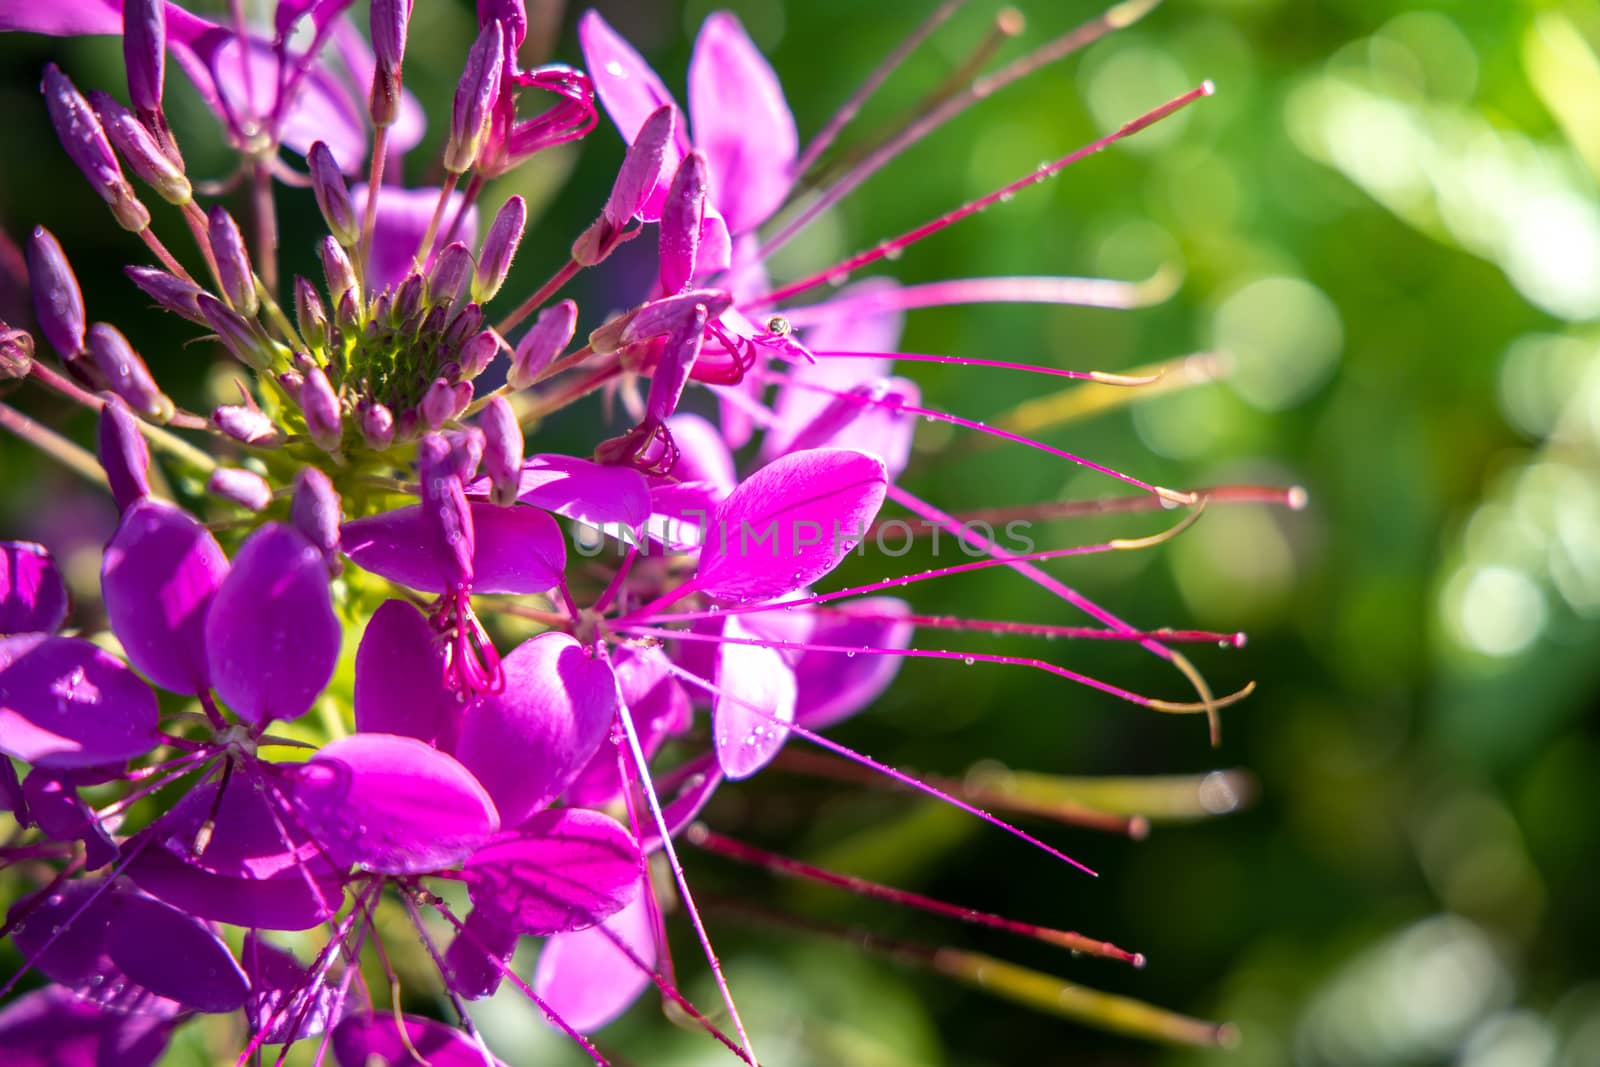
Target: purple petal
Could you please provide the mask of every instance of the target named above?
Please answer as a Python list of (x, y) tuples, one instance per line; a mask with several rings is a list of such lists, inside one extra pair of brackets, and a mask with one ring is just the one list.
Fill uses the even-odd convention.
[(415, 1063), (414, 1050), (432, 1067), (505, 1067), (502, 1061), (487, 1055), (464, 1033), (435, 1021), (409, 1015), (403, 1016), (404, 1036), (393, 1014), (386, 1011), (382, 1013), (364, 1013), (348, 1017), (333, 1031), (332, 1044), (335, 1058), (340, 1067), (370, 1067), (374, 1064), (398, 1067)]
[(205, 621), (215, 593), (228, 573), (228, 562), (216, 540), (200, 522), (186, 512), (162, 501), (144, 500), (127, 510), (103, 557), (101, 583), (109, 620), (132, 664), (163, 689), (182, 694), (197, 694), (210, 687), (210, 671), (205, 648)]
[(65, 585), (50, 553), (40, 543), (4, 540), (0, 545), (0, 635), (28, 632), (54, 632), (60, 627), (66, 616), (68, 601)]
[(524, 464), (518, 498), (528, 504), (595, 526), (616, 522), (635, 529), (647, 519), (650, 511), (649, 487), (643, 475), (631, 468), (603, 465), (576, 458), (553, 454), (539, 454), (530, 457)]
[(445, 647), (420, 611), (405, 600), (388, 600), (374, 612), (363, 635), (355, 660), (354, 707), (356, 729), (363, 733), (384, 733), (412, 737), (447, 751), (452, 750), (464, 708), (453, 690), (445, 684)]
[[(470, 506), (476, 541), (473, 562), (472, 590), (479, 593), (538, 594), (557, 586), (565, 566), (565, 543), (558, 524), (540, 509), (523, 507), (502, 508), (483, 501), (471, 501)], [(413, 505), (346, 523), (342, 533), (343, 548), (349, 558), (362, 568), (419, 591), (441, 594), (454, 588), (454, 566), (439, 538), (432, 536), (420, 505)], [(487, 489), (487, 479), (475, 484)]]
[(509, 926), (505, 916), (475, 907), (463, 921), (462, 926), (446, 951), (444, 960), (449, 986), (453, 991), (470, 999), (478, 999), (491, 995), (499, 986), (508, 964), (516, 950), (520, 935)]
[(750, 475), (723, 503), (716, 515), (716, 534), (701, 552), (696, 584), (701, 591), (716, 599), (744, 601), (770, 599), (809, 584), (829, 572), (861, 541), (881, 505), (887, 489), (887, 476), (882, 459), (844, 449), (815, 449), (787, 454)]
[[(343, 902), (343, 879), (308, 836), (273, 785), (259, 778), (247, 782), (236, 773), (217, 803), (217, 783), (207, 783), (192, 790), (152, 831), (157, 840), (146, 842), (127, 868), (127, 875), (145, 891), (197, 917), (240, 926), (277, 930), (306, 930), (329, 918)], [(200, 830), (211, 821), (210, 839), (196, 856)]]
[[(794, 667), (798, 686), (796, 721), (809, 729), (819, 730), (850, 717), (876, 699), (890, 685), (899, 669), (902, 658), (890, 655), (859, 655), (852, 657), (842, 653), (805, 652)], [(902, 618), (911, 612), (907, 602), (894, 597), (876, 597), (850, 601), (850, 610), (892, 619), (853, 619), (847, 614), (820, 616), (808, 639), (815, 644), (897, 649), (910, 647), (914, 626)]]
[(462, 763), (414, 738), (383, 734), (358, 734), (329, 743), (299, 770), (293, 796), (304, 823), (336, 864), (396, 875), (425, 873), (452, 867), (468, 857), (498, 830), (501, 822), (489, 795)]
[[(375, 290), (397, 286), (412, 269), (414, 256), (431, 219), (439, 198), (439, 188), (408, 189), (384, 184), (379, 195), (371, 256), (367, 263), (367, 284)], [(468, 208), (455, 238), (469, 245), (476, 245), (478, 220), (476, 207)], [(358, 184), (350, 191), (357, 214), (364, 214), (368, 190), (367, 184)], [(454, 218), (461, 206), (463, 193), (452, 193), (446, 212), (446, 218)]]
[[(585, 62), (602, 105), (626, 142), (631, 144), (650, 115), (664, 105), (676, 106), (676, 102), (656, 74), (636, 51), (592, 9), (580, 18), (578, 31)], [(638, 213), (645, 222), (659, 220), (667, 182), (690, 147), (685, 122), (675, 122), (674, 137), (668, 142), (663, 158), (663, 179)]]
[(502, 660), (506, 680), (503, 692), (483, 697), (468, 709), (455, 754), (493, 796), (505, 826), (515, 826), (564, 792), (606, 737), (614, 720), (618, 702), (615, 678), (605, 661), (592, 657), (569, 635), (551, 632), (526, 641)]
[(242, 1006), (249, 990), (248, 980), (222, 940), (204, 923), (160, 901), (130, 892), (115, 896), (106, 946), (111, 959), (129, 978), (155, 993), (202, 1012), (230, 1012)]
[(586, 1034), (595, 1031), (619, 1016), (652, 982), (649, 971), (656, 963), (656, 946), (647, 888), (642, 888), (630, 904), (592, 929), (552, 935), (541, 950), (532, 982), (534, 991), (574, 1029)]
[(7, 1067), (151, 1067), (166, 1051), (172, 1024), (160, 1017), (124, 1014), (103, 1010), (57, 986), (49, 986), (23, 995), (0, 1011), (0, 1047), (5, 1050)]
[(86, 865), (90, 869), (96, 869), (117, 858), (117, 849), (94, 810), (80, 797), (75, 784), (68, 776), (36, 767), (22, 784), (22, 794), (29, 817), (45, 836), (57, 841), (84, 840), (87, 851)]
[[(686, 731), (692, 723), (692, 705), (683, 686), (671, 672), (666, 654), (658, 647), (634, 648), (623, 647), (617, 650), (613, 665), (621, 700), (627, 708), (647, 759), (653, 755), (669, 737)], [(595, 808), (608, 804), (620, 796), (622, 784), (615, 745), (603, 743), (565, 793), (565, 802), (574, 806)]]
[[(326, 67), (332, 71), (336, 58), (350, 85), (360, 87), (371, 86), (376, 66), (375, 56), (366, 38), (350, 19), (337, 19), (332, 24), (331, 41), (334, 51), (325, 60)], [(391, 158), (408, 151), (421, 142), (426, 130), (426, 115), (419, 101), (408, 89), (402, 87), (397, 118), (388, 128), (387, 145)], [(363, 172), (364, 144), (361, 153), (345, 163), (347, 173)], [(335, 9), (348, 5), (349, 0), (333, 0)], [(326, 17), (319, 11), (315, 20), (320, 24)]]
[[(662, 813), (667, 832), (674, 839), (696, 819), (724, 780), (724, 776), (711, 753), (707, 753), (685, 766), (695, 768), (683, 782), (675, 796), (663, 806)], [(652, 853), (662, 847), (659, 832), (652, 821), (641, 843), (646, 853)]]
[[(788, 735), (787, 724), (794, 720), (796, 701), (796, 677), (777, 649), (766, 645), (724, 644), (718, 648), (715, 683), (719, 691), (713, 696), (712, 715), (713, 746), (720, 768), (729, 779), (736, 780), (751, 776), (777, 755)], [(736, 616), (728, 618), (724, 626), (724, 637), (748, 640), (758, 639)]]
[(292, 954), (269, 943), (250, 930), (245, 936), (241, 960), (250, 985), (250, 994), (245, 1006), (247, 1020), (252, 1033), (264, 1033), (267, 1044), (286, 1043), (320, 1035), (335, 1026), (345, 1014), (344, 1008), (348, 1001), (337, 988), (321, 981), (308, 986), (308, 974)]
[(342, 630), (332, 608), (326, 567), (321, 551), (293, 527), (273, 522), (257, 530), (241, 545), (228, 575), (218, 590), (206, 619), (206, 644), (216, 693), (242, 718), (258, 725), (277, 719), (291, 720), (307, 712), (331, 677), (338, 658)]
[(726, 218), (732, 233), (743, 233), (761, 224), (779, 208), (791, 188), (799, 141), (796, 126), (775, 72), (751, 41), (735, 15), (718, 11), (706, 19), (697, 38), (689, 70), (689, 103), (695, 146), (706, 153), (711, 172), (711, 200)]
[(856, 386), (846, 395), (833, 398), (811, 423), (800, 431), (789, 444), (790, 451), (826, 446), (850, 448), (882, 459), (890, 476), (895, 478), (909, 461), (917, 418), (906, 409), (920, 404), (920, 388), (910, 379), (891, 377)]
[(632, 836), (616, 819), (588, 809), (566, 808), (539, 813), (514, 834), (504, 836), (472, 855), (462, 873), (475, 907), (503, 916), (510, 928), (524, 934), (543, 935), (589, 927), (622, 909), (640, 889), (644, 858)]
[(86, 641), (40, 634), (22, 634), (0, 639), (0, 752), (38, 766), (69, 768), (109, 764), (145, 753), (157, 742), (158, 705), (154, 693), (120, 660)]

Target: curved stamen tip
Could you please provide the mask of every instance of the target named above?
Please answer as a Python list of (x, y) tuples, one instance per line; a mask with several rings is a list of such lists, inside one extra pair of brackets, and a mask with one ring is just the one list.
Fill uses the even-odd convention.
[(1147, 964), (1147, 957), (1142, 953), (1135, 953), (1129, 961), (1130, 965), (1135, 969), (1141, 970), (1145, 968)]
[(1178, 506), (1191, 506), (1199, 502), (1201, 498), (1199, 494), (1189, 491), (1180, 491), (1160, 486), (1152, 486), (1153, 490), (1157, 496), (1165, 502)]
[[(1142, 841), (1148, 838), (1151, 828), (1150, 820), (1144, 816), (1132, 816), (1127, 823), (1127, 834), (1130, 839), (1137, 841)], [(1136, 954), (1134, 960), (1129, 961), (1136, 967), (1141, 968), (1145, 965), (1143, 954)]]
[(1286, 492), (1285, 499), (1286, 506), (1292, 510), (1297, 511), (1305, 510), (1309, 503), (1309, 494), (1305, 488), (1299, 485), (1290, 487)]
[(1231, 637), (1231, 646), (1235, 649), (1241, 649), (1245, 647), (1248, 641), (1248, 635), (1243, 631), (1234, 633)]
[(1144, 375), (1126, 375), (1109, 372), (1095, 371), (1088, 372), (1090, 379), (1097, 383), (1106, 385), (1132, 387), (1151, 385), (1161, 381), (1165, 376), (1165, 370), (1159, 368), (1155, 373)]
[(1202, 96), (1212, 96), (1215, 92), (1215, 83), (1210, 79), (1205, 79), (1199, 87), (1200, 92)]
[(1238, 1026), (1232, 1023), (1223, 1023), (1216, 1027), (1214, 1039), (1218, 1047), (1229, 1049), (1237, 1049), (1242, 1042), (1242, 1035)]
[(1114, 29), (1123, 29), (1144, 18), (1160, 4), (1162, 0), (1125, 0), (1125, 2), (1118, 4), (1107, 11), (1104, 17), (1106, 23)]
[(1207, 701), (1184, 702), (1150, 699), (1145, 705), (1155, 710), (1178, 714), (1210, 713), (1234, 705), (1249, 696), (1257, 686), (1252, 680), (1236, 692)]

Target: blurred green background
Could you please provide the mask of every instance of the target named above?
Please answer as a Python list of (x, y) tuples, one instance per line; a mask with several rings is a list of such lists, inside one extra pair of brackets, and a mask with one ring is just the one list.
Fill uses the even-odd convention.
[[(959, 814), (897, 794), (775, 771), (724, 793), (707, 815), (719, 830), (942, 898), (1111, 939), (1149, 955), (1141, 972), (768, 877), (689, 851), (690, 875), (704, 892), (912, 941), (972, 949), (1241, 1028), (1233, 1052), (1172, 1050), (1098, 1032), (867, 954), (855, 942), (710, 916), (734, 986), (770, 1064), (1170, 1064), (1563, 1067), (1600, 1063), (1600, 918), (1592, 883), (1600, 862), (1600, 738), (1593, 714), (1600, 656), (1600, 4), (1591, 0), (1171, 0), (1142, 22), (984, 102), (883, 172), (780, 259), (779, 276), (807, 273), (1025, 173), (1207, 77), (1219, 91), (1178, 117), (912, 249), (886, 271), (910, 282), (993, 273), (1146, 277), (1164, 264), (1183, 267), (1183, 285), (1166, 304), (1134, 311), (1008, 306), (914, 312), (904, 349), (1118, 371), (1205, 350), (1230, 354), (1228, 379), (1042, 430), (1044, 440), (1155, 482), (1181, 487), (1240, 481), (1306, 486), (1308, 509), (1217, 508), (1165, 547), (1052, 565), (1052, 570), (1136, 624), (1248, 630), (1247, 648), (1194, 653), (1219, 691), (1256, 680), (1257, 694), (1225, 714), (1222, 745), (1212, 750), (1199, 720), (1149, 713), (1035, 672), (961, 663), (910, 663), (889, 695), (836, 736), (887, 761), (957, 778), (976, 764), (1065, 775), (1179, 774), (1244, 767), (1259, 780), (1256, 803), (1238, 815), (1158, 827), (1145, 842), (1031, 822), (1026, 824), (1101, 873), (1090, 880)], [(122, 90), (115, 42), (0, 38), (0, 224), (14, 242), (47, 224), (73, 255), (94, 317), (120, 324), (178, 396), (204, 404), (210, 347), (182, 348), (191, 332), (145, 309), (119, 265), (143, 260), (58, 152), (35, 90), (37, 70), (53, 57), (85, 85)], [(727, 0), (774, 62), (805, 140), (932, 3)], [(926, 425), (907, 485), (952, 511), (1107, 495), (1117, 487), (1046, 456)], [(510, 286), (537, 284), (599, 207), (621, 149), (605, 122), (578, 151), (552, 153), (489, 192), (530, 194), (540, 213)], [(90, 576), (111, 509), (9, 439), (2, 441), (3, 530), (82, 547)], [(897, 123), (987, 35), (998, 8), (976, 0), (891, 80), (842, 142), (846, 151)], [(924, 644), (1043, 656), (1156, 696), (1183, 699), (1184, 680), (1146, 655), (1098, 644), (932, 636)], [(468, 3), (419, 3), (407, 72), (441, 136), (458, 65), (475, 28)], [(1071, 611), (1014, 576), (990, 572), (917, 592), (919, 610), (1070, 623)], [(693, 31), (711, 3), (599, 3), (680, 94)], [(931, 406), (986, 420), (1054, 389), (1053, 381), (972, 369), (915, 367)], [(618, 1063), (683, 1064), (716, 1059), (703, 1038), (672, 1029), (650, 998), (600, 1037)], [(481, 1022), (516, 1065), (582, 1062), (512, 996), (483, 1007)], [(1027, 28), (1003, 56), (1049, 39), (1097, 10), (1081, 0), (1019, 0)], [(1161, 516), (1039, 525), (1040, 546), (1153, 532)], [(284, 194), (287, 266), (312, 274), (310, 198)], [(89, 427), (28, 387), (5, 386), (6, 399), (82, 437)], [(190, 106), (185, 144), (194, 172), (221, 174), (226, 157), (203, 146), (207, 119)], [(594, 411), (550, 425), (544, 443), (584, 449), (597, 438)], [(577, 291), (596, 310), (632, 299), (624, 269)], [(550, 13), (552, 56), (577, 63), (573, 10)], [(927, 565), (917, 555), (852, 564), (862, 581)], [(697, 1002), (715, 1002), (686, 940), (677, 957)], [(10, 250), (0, 318), (25, 322)]]

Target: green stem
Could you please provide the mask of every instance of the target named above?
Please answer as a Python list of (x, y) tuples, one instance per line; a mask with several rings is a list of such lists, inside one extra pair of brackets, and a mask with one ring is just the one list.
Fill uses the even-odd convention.
[(6, 404), (0, 403), (0, 426), (100, 487), (108, 489), (108, 481), (96, 458), (85, 449)]

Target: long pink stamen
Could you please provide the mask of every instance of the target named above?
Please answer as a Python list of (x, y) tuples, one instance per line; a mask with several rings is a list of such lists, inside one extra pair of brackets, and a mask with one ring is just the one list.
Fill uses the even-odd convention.
[[(841, 280), (862, 267), (896, 254), (902, 249), (998, 202), (1008, 199), (1024, 188), (1045, 181), (1067, 167), (1139, 131), (1214, 92), (1212, 82), (1207, 82), (1163, 104), (1112, 132), (1051, 163), (1043, 164), (1032, 173), (1016, 180), (989, 194), (822, 271), (747, 302), (746, 309), (769, 306), (832, 280)], [(775, 238), (766, 252), (781, 243)], [(825, 196), (818, 204), (828, 202)], [(791, 232), (786, 229), (780, 238)]]
[(1040, 276), (984, 277), (946, 280), (833, 298), (819, 303), (785, 310), (784, 316), (794, 327), (805, 327), (840, 316), (872, 316), (893, 312), (963, 304), (1030, 303), (1094, 307), (1109, 309), (1131, 309), (1158, 303), (1172, 292), (1174, 273), (1163, 271), (1140, 283), (1095, 278)]
[[(1154, 384), (1162, 380), (1160, 375), (1128, 376), (1096, 371), (1083, 371), (1010, 361), (920, 353), (850, 351), (818, 351), (812, 353), (818, 360), (845, 359), (889, 360), (967, 366), (1017, 371), (1109, 385), (1137, 386)], [(787, 382), (786, 378), (773, 376), (776, 381)]]
[[(1209, 631), (1160, 628), (1152, 631), (1123, 631), (1093, 627), (1071, 626), (969, 618), (950, 615), (930, 615), (865, 612), (845, 607), (814, 607), (813, 614), (876, 622), (909, 624), (924, 628), (1057, 638), (1120, 641), (1135, 641), (1149, 639), (1188, 643), (1210, 643), (1226, 647), (1243, 648), (1248, 639), (1243, 632), (1228, 633)], [(773, 612), (787, 609), (788, 604), (773, 604), (768, 607)]]

